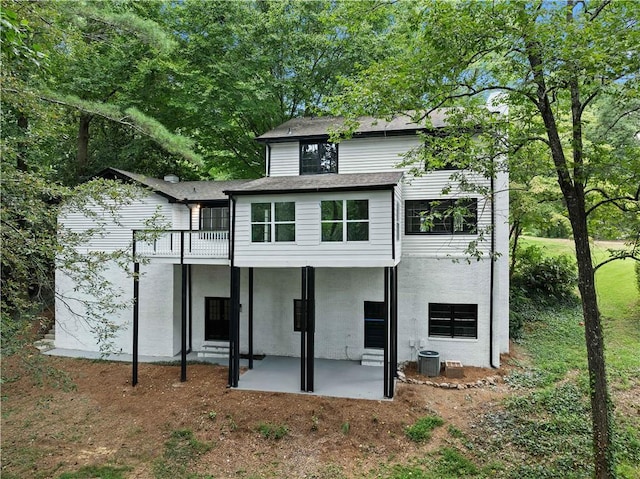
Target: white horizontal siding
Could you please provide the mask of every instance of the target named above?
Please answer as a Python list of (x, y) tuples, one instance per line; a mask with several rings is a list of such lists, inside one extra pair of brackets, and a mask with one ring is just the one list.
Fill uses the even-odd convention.
[(359, 138), (342, 141), (339, 145), (338, 152), (338, 172), (343, 174), (350, 173), (359, 173), (393, 171), (398, 171), (398, 165), (403, 159), (403, 155), (420, 144), (419, 138), (415, 135), (400, 136), (365, 138)]
[[(234, 263), (239, 266), (343, 266), (392, 265), (391, 242), (391, 191), (373, 191), (371, 192), (323, 193), (253, 196), (239, 197), (236, 206), (236, 221)], [(346, 200), (348, 199), (367, 199), (369, 203), (369, 240), (358, 242), (321, 242), (321, 228), (320, 203), (324, 200)], [(251, 243), (250, 206), (252, 202), (275, 202), (292, 201), (296, 203), (296, 242)]]
[[(369, 172), (396, 171), (398, 163), (402, 161), (404, 153), (420, 144), (417, 136), (411, 135), (409, 136), (399, 136), (372, 138), (361, 138), (345, 140), (338, 145), (338, 173), (356, 173)], [(271, 144), (270, 176), (295, 176), (299, 174), (299, 141), (288, 142)]]
[(296, 140), (295, 142), (275, 143), (271, 145), (271, 154), (270, 171), (269, 176), (294, 176), (299, 174), (299, 144)]
[[(471, 242), (477, 239), (478, 235), (404, 235), (404, 201), (414, 199), (428, 199), (474, 197), (478, 198), (478, 230), (486, 232), (484, 241), (478, 246), (486, 255), (490, 248), (490, 234), (489, 230), (491, 219), (490, 203), (477, 194), (459, 192), (458, 184), (460, 180), (452, 179), (453, 171), (434, 171), (415, 178), (408, 173), (409, 167), (402, 167), (406, 172), (401, 191), (400, 206), (401, 237), (396, 246), (397, 256), (452, 257), (465, 258), (465, 251)], [(349, 139), (341, 142), (338, 149), (338, 172), (342, 174), (390, 171), (396, 171), (405, 154), (422, 143), (417, 135)], [(299, 171), (299, 142), (292, 142), (272, 144), (271, 171), (272, 176), (285, 175), (297, 175)], [(308, 245), (319, 244), (319, 229), (313, 229), (312, 223), (300, 225), (297, 238), (298, 245)], [(477, 174), (467, 173), (466, 180), (470, 183), (489, 187), (489, 180)], [(342, 253), (349, 251), (348, 247), (335, 252), (327, 251), (337, 257)], [(310, 257), (310, 261), (318, 259)]]
[(174, 203), (171, 204), (172, 214), (172, 229), (179, 229), (184, 230), (189, 229), (190, 212), (187, 206), (183, 204)]
[(96, 212), (96, 218), (88, 217), (81, 212), (68, 210), (61, 214), (58, 221), (63, 235), (65, 229), (75, 233), (82, 233), (94, 228), (98, 229), (99, 233), (92, 236), (85, 244), (84, 249), (88, 250), (112, 252), (116, 250), (130, 247), (132, 239), (132, 230), (148, 228), (146, 221), (159, 213), (165, 226), (172, 228), (173, 214), (173, 207), (162, 197), (153, 193), (135, 200), (131, 204), (124, 206), (114, 215), (97, 206), (91, 209)]

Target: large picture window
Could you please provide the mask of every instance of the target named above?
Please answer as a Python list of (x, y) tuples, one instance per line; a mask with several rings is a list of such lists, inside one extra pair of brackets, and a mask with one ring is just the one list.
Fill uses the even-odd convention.
[(313, 174), (338, 173), (338, 149), (336, 144), (327, 142), (321, 142), (316, 141), (312, 142), (300, 142), (300, 175)]
[(477, 338), (477, 304), (459, 304), (437, 303), (429, 303), (429, 319), (428, 323), (430, 337), (457, 338)]
[(295, 202), (276, 202), (274, 203), (251, 203), (251, 238), (252, 242), (291, 242), (295, 241)]
[(463, 199), (447, 199), (409, 200), (405, 201), (405, 234), (472, 234), (476, 232), (477, 226), (477, 199), (465, 198)]
[(321, 202), (321, 237), (323, 242), (362, 241), (368, 241), (369, 237), (369, 217), (368, 200), (332, 200)]

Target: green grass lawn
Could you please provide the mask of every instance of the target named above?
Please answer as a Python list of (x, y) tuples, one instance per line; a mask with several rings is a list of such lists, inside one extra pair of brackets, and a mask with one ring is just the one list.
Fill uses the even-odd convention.
[[(634, 264), (632, 260), (620, 260), (609, 263), (598, 269), (596, 273), (596, 285), (600, 310), (602, 314), (608, 364), (614, 375), (621, 374), (625, 376), (640, 376), (640, 310), (640, 295), (636, 286), (634, 271)], [(550, 255), (568, 254), (573, 256), (574, 252), (573, 244), (570, 240), (526, 237), (523, 240), (523, 246), (534, 245), (541, 247)], [(608, 257), (608, 248), (612, 248), (616, 244), (609, 242), (600, 243), (596, 242), (592, 249), (595, 262), (600, 262)]]
[[(599, 306), (604, 319), (631, 319), (640, 320), (640, 294), (637, 289), (634, 274), (634, 261), (629, 259), (611, 262), (605, 265), (596, 272), (596, 286), (598, 294)], [(522, 246), (537, 245), (550, 255), (567, 254), (573, 256), (575, 251), (571, 240), (546, 238), (523, 237)], [(592, 247), (594, 262), (598, 263), (609, 257), (608, 249), (617, 246), (612, 242), (596, 242)]]

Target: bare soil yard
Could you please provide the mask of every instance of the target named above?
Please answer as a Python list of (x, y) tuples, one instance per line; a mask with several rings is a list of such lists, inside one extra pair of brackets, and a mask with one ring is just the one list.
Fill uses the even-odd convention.
[[(189, 381), (179, 383), (179, 366), (142, 364), (140, 368), (140, 383), (135, 388), (130, 385), (130, 364), (46, 357), (47, 363), (68, 373), (76, 389), (68, 391), (47, 385), (35, 387), (30, 376), (22, 374), (18, 380), (5, 384), (2, 391), (2, 477), (57, 477), (64, 472), (75, 471), (85, 465), (115, 464), (129, 467), (126, 477), (150, 479), (154, 477), (154, 465), (162, 458), (167, 442), (175, 431), (191, 431), (196, 439), (209, 446), (188, 471), (218, 477), (353, 477), (375, 470), (388, 461), (397, 462), (437, 449), (452, 440), (446, 426), (452, 425), (464, 432), (481, 412), (496, 406), (508, 391), (499, 379), (495, 386), (455, 390), (424, 385), (399, 383), (394, 401), (372, 401), (319, 397), (306, 395), (239, 391), (226, 388), (227, 371), (225, 367), (201, 364), (189, 365)], [(427, 414), (439, 415), (446, 423), (435, 430), (431, 441), (425, 444), (412, 443), (404, 434), (404, 428)], [(287, 433), (282, 439), (265, 438), (258, 429), (262, 423), (286, 427)], [(469, 368), (461, 381), (474, 381), (485, 376), (495, 376), (497, 371)], [(3, 375), (8, 378), (18, 365), (11, 359), (3, 363)], [(409, 368), (406, 376), (416, 375)]]

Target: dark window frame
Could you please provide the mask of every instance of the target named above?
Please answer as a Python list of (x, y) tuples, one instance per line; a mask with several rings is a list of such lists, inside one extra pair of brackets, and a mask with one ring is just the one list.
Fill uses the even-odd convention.
[[(308, 140), (308, 141), (299, 141), (299, 175), (306, 175), (338, 173), (339, 155), (337, 143), (332, 143), (326, 140)], [(303, 158), (303, 150), (305, 145), (317, 145), (318, 149), (318, 153), (315, 158), (311, 159)], [(335, 152), (335, 158), (329, 160), (329, 168), (323, 168), (323, 153), (327, 151), (327, 145), (331, 145), (331, 147)]]
[(476, 339), (478, 335), (478, 304), (448, 303), (429, 303), (428, 318), (428, 335), (432, 338)]
[[(199, 213), (199, 231), (230, 231), (230, 212), (228, 206), (201, 206)], [(206, 210), (217, 210), (223, 214), (219, 215), (211, 215), (212, 211), (209, 215), (205, 215)], [(217, 223), (219, 227), (217, 229), (215, 223)], [(209, 216), (206, 219), (205, 216)]]
[[(455, 199), (444, 198), (440, 199), (427, 199), (405, 200), (405, 235), (472, 235), (477, 233), (478, 215), (478, 202), (476, 198), (461, 198)], [(423, 224), (423, 217), (420, 213), (424, 212), (427, 215), (431, 214), (433, 209), (445, 212), (455, 207), (461, 207), (468, 208), (470, 213), (466, 218), (462, 218), (462, 228), (460, 229), (456, 224), (455, 214), (451, 212), (445, 215), (427, 229), (422, 230)]]

